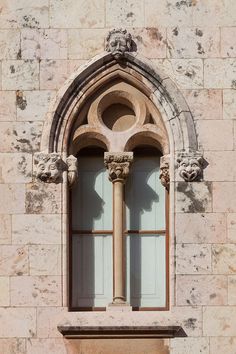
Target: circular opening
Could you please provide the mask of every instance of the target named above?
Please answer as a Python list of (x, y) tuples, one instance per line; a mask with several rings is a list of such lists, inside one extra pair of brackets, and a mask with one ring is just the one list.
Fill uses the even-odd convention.
[(106, 108), (102, 114), (102, 120), (105, 125), (110, 129), (113, 131), (124, 131), (130, 128), (135, 124), (136, 118), (134, 110), (126, 105), (121, 103), (114, 103), (112, 104)]

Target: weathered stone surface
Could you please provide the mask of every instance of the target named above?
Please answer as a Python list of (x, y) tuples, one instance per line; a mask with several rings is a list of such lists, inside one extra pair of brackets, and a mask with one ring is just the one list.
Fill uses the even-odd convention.
[(0, 58), (1, 60), (8, 59), (21, 59), (20, 56), (20, 31), (16, 30), (0, 30)]
[(196, 213), (198, 214), (189, 213), (185, 214), (179, 213), (176, 216), (176, 239), (177, 243), (222, 243), (226, 242), (226, 215), (223, 213)]
[(59, 2), (56, 0), (52, 0), (50, 3), (50, 26), (53, 28), (100, 28), (104, 26), (104, 4), (103, 0), (99, 0), (93, 1), (94, 0), (89, 0), (85, 2), (81, 0), (75, 2), (74, 0), (63, 0)]
[(15, 97), (15, 93), (10, 91), (0, 91), (0, 121), (15, 121), (16, 119), (16, 114)]
[(40, 141), (42, 128), (42, 123), (40, 122), (0, 122), (0, 142), (1, 140), (0, 152), (31, 152), (39, 150)]
[(204, 84), (205, 88), (231, 88), (235, 89), (236, 87), (236, 59), (230, 58), (228, 59), (206, 59), (204, 63)]
[[(196, 123), (196, 127), (198, 138), (199, 143), (199, 147), (205, 150), (221, 151), (228, 150), (233, 150), (233, 143), (234, 145), (233, 136), (233, 122), (229, 120), (214, 120), (209, 121), (205, 120), (198, 120)], [(208, 133), (211, 132), (211, 134)]]
[(20, 276), (24, 274), (28, 274), (28, 247), (26, 246), (4, 245), (2, 245), (0, 249), (0, 275), (2, 276), (11, 275), (15, 275)]
[(204, 157), (208, 164), (207, 168), (204, 171), (204, 180), (207, 181), (235, 181), (236, 179), (236, 155), (234, 151), (208, 151), (204, 152)]
[(1, 323), (5, 325), (0, 325), (0, 338), (12, 338), (16, 337), (20, 338), (29, 337), (34, 337), (36, 333), (36, 310), (32, 308), (28, 308), (0, 308), (0, 313)]
[(11, 304), (13, 306), (59, 306), (61, 303), (61, 278), (58, 276), (23, 276), (21, 277), (12, 277), (11, 280), (11, 290), (10, 288)]
[(0, 183), (26, 183), (31, 181), (32, 179), (32, 155), (28, 154), (24, 154), (16, 153), (18, 154), (8, 153), (0, 153)]
[(13, 215), (12, 220), (12, 240), (13, 244), (43, 244), (47, 245), (54, 244), (60, 244), (61, 236), (61, 216), (56, 214), (44, 215), (25, 214), (23, 215)]
[(204, 212), (208, 212), (212, 211), (212, 187), (210, 182), (194, 182), (190, 183), (182, 182), (176, 182), (176, 212), (186, 212), (190, 213), (199, 212), (203, 213)]
[(11, 242), (11, 215), (0, 215), (0, 244), (10, 244)]
[(1, 197), (0, 210), (0, 214), (12, 214), (16, 213), (16, 214), (25, 212), (25, 188), (23, 184), (0, 184), (0, 193)]
[(66, 60), (42, 60), (40, 66), (40, 89), (43, 90), (58, 90), (66, 80), (69, 76), (68, 71), (68, 64)]
[(130, 27), (139, 27), (144, 26), (144, 15), (143, 2), (140, 0), (122, 0), (118, 3), (111, 0), (106, 1), (106, 27), (117, 27), (121, 26)]
[(234, 337), (211, 337), (210, 340), (210, 354), (233, 353), (232, 354), (236, 352), (236, 338)]
[(175, 338), (177, 339), (172, 339), (170, 342), (171, 354), (209, 354), (209, 350), (208, 339), (206, 338)]
[(211, 274), (211, 245), (199, 244), (183, 244), (176, 246), (176, 268), (177, 274)]
[(228, 277), (228, 304), (231, 305), (236, 305), (236, 275), (233, 275)]
[(227, 305), (227, 277), (225, 276), (199, 275), (178, 275), (177, 278), (177, 305), (181, 306), (186, 305), (196, 306), (207, 305)]
[(213, 182), (213, 211), (216, 212), (228, 212), (232, 213), (236, 212), (236, 206), (235, 202), (236, 194), (236, 183), (234, 182)]
[(41, 354), (46, 351), (47, 352), (51, 354), (76, 354), (71, 351), (67, 351), (66, 345), (63, 340), (63, 339), (59, 338), (61, 339), (34, 339), (27, 340), (27, 354)]
[(161, 27), (156, 27), (150, 28), (152, 27), (148, 27), (146, 28), (136, 28), (132, 30), (132, 36), (137, 46), (137, 51), (144, 56), (148, 58), (166, 58), (166, 32), (165, 28)]
[(168, 42), (167, 51), (167, 56), (171, 58), (204, 58), (219, 57), (220, 53), (220, 32), (219, 28), (212, 28), (186, 27), (188, 28), (175, 26), (167, 29), (167, 44)]
[(236, 316), (236, 306), (211, 306), (203, 308), (203, 335), (205, 336), (220, 337), (224, 337), (235, 336)]
[(234, 27), (224, 27), (222, 28), (221, 29), (221, 56), (224, 57), (236, 57), (236, 28)]
[(10, 338), (12, 339), (7, 338), (9, 339), (0, 339), (0, 352), (6, 354), (25, 354), (26, 352), (26, 350), (25, 339), (16, 339)]
[(236, 213), (228, 213), (227, 216), (227, 239), (229, 243), (236, 243)]
[[(0, 295), (0, 306), (9, 306), (10, 302), (10, 294), (9, 277), (4, 276), (6, 277), (1, 276), (0, 279), (0, 290), (1, 288)], [(1, 345), (0, 343), (0, 347), (1, 349)]]
[(38, 213), (46, 214), (53, 213), (51, 214), (60, 213), (61, 209), (61, 184), (46, 184), (42, 182), (38, 183), (34, 183), (26, 185), (26, 212), (31, 214)]
[(37, 61), (29, 60), (9, 60), (2, 62), (2, 89), (7, 90), (17, 90), (21, 89), (26, 90), (34, 90), (39, 88), (39, 64)]
[(48, 110), (50, 101), (54, 95), (54, 91), (49, 91), (19, 91), (16, 93), (17, 115), (17, 121), (44, 121), (46, 114)]
[(223, 118), (226, 119), (236, 119), (235, 105), (236, 95), (236, 91), (233, 89), (229, 90), (223, 90)]
[(58, 245), (33, 245), (29, 247), (29, 267), (30, 275), (61, 275), (61, 247)]
[(212, 248), (212, 267), (213, 273), (218, 274), (236, 274), (236, 244), (226, 244), (222, 245), (213, 245)]

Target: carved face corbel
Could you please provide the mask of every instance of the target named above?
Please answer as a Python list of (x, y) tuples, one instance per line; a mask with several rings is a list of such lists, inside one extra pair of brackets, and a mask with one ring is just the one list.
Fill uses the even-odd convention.
[(36, 166), (36, 177), (42, 181), (48, 183), (58, 183), (62, 181), (62, 173), (64, 169), (65, 171), (65, 164), (62, 160), (60, 154), (56, 153), (43, 153), (41, 152), (34, 155), (34, 162)]
[(162, 185), (168, 190), (169, 190), (170, 181), (169, 168), (169, 155), (164, 155), (166, 156), (162, 156), (160, 162), (160, 178), (159, 176)]
[(179, 175), (187, 182), (190, 182), (200, 180), (202, 176), (203, 166), (203, 158), (200, 154), (196, 153), (194, 154), (188, 153), (190, 154), (185, 153), (185, 154), (180, 155), (177, 159)]
[(131, 47), (132, 39), (131, 34), (126, 31), (128, 30), (118, 29), (114, 29), (108, 33), (107, 39), (106, 50), (112, 54), (116, 60), (120, 60), (124, 55), (125, 52), (127, 52), (131, 51)]
[(66, 159), (68, 170), (68, 179), (69, 187), (73, 187), (76, 182), (77, 182), (78, 178), (78, 165), (77, 158), (75, 156), (71, 155)]

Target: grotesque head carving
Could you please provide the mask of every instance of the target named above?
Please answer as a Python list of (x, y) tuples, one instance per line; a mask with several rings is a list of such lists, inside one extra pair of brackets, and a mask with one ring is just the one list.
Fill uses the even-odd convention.
[(63, 162), (60, 157), (61, 156), (57, 153), (49, 153), (51, 154), (43, 153), (39, 153), (35, 155), (34, 161), (36, 166), (37, 166), (36, 171), (36, 177), (42, 181), (48, 183), (56, 183), (61, 181), (63, 169)]
[(106, 50), (112, 53), (116, 60), (120, 60), (124, 55), (124, 54), (127, 50), (129, 52), (131, 49), (131, 45), (132, 39), (131, 34), (126, 31), (128, 30), (116, 29), (112, 29), (114, 30), (110, 31), (107, 37), (107, 41)]
[(178, 158), (177, 161), (179, 165), (178, 171), (179, 169), (179, 174), (185, 181), (190, 182), (191, 182), (200, 178), (202, 173), (202, 164), (203, 160), (201, 156), (196, 157), (192, 156), (184, 156), (186, 157)]

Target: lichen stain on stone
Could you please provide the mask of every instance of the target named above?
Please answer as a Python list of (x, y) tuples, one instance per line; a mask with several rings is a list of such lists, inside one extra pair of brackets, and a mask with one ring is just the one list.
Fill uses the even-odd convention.
[(236, 89), (236, 80), (232, 80), (231, 83), (231, 88)]
[(126, 17), (129, 18), (134, 16), (134, 13), (132, 12), (128, 12), (130, 13), (127, 13)]
[(185, 327), (193, 330), (196, 329), (196, 325), (197, 319), (193, 318), (190, 318), (188, 319), (182, 322), (184, 322), (184, 325)]
[(20, 48), (17, 54), (17, 60), (23, 59), (22, 58), (22, 52)]
[(203, 34), (202, 30), (201, 30), (197, 28), (196, 27), (195, 33), (197, 36), (202, 37), (203, 35)]
[(179, 32), (178, 28), (176, 26), (172, 31), (173, 35), (178, 36)]
[(177, 9), (182, 9), (180, 8), (195, 6), (196, 4), (196, 0), (180, 0), (182, 1), (177, 1), (175, 5)]
[(205, 52), (200, 42), (197, 42), (197, 50), (199, 54), (205, 54)]
[(17, 90), (16, 93), (16, 100), (17, 108), (18, 106), (21, 110), (25, 110), (27, 106), (27, 101), (24, 95), (23, 96), (23, 91)]
[(22, 19), (23, 19), (23, 23), (22, 25), (23, 27), (32, 28), (37, 28), (39, 27), (39, 23), (36, 19), (36, 18), (30, 15), (24, 15)]
[(148, 35), (152, 41), (153, 40), (162, 41), (163, 37), (161, 33), (159, 32), (157, 28), (155, 28), (147, 27), (147, 31)]
[(14, 65), (10, 65), (10, 71), (12, 74), (15, 73), (15, 69)]

